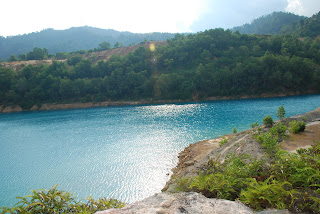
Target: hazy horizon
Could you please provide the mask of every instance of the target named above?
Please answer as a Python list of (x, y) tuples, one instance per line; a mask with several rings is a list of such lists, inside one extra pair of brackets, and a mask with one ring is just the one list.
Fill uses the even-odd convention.
[(320, 11), (320, 1), (316, 0), (257, 0), (253, 2), (248, 0), (237, 1), (237, 0), (220, 1), (216, 0), (180, 0), (170, 1), (168, 0), (156, 1), (139, 0), (135, 1), (122, 0), (112, 1), (92, 0), (89, 5), (87, 1), (78, 1), (72, 0), (66, 1), (58, 0), (53, 3), (47, 1), (33, 0), (27, 1), (17, 0), (15, 1), (7, 1), (2, 3), (2, 8), (6, 8), (0, 15), (1, 20), (7, 20), (0, 23), (0, 35), (6, 37), (26, 34), (41, 31), (45, 29), (65, 30), (74, 27), (78, 27), (87, 26), (104, 29), (112, 29), (118, 31), (126, 31), (134, 33), (145, 33), (158, 32), (179, 33), (190, 32), (194, 33), (208, 29), (219, 28), (227, 29), (249, 23), (255, 19), (273, 12), (288, 12), (309, 17)]

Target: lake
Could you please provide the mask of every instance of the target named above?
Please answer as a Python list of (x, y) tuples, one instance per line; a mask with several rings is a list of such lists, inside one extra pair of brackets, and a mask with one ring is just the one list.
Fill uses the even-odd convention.
[(215, 138), (223, 135), (232, 133), (234, 126), (239, 131), (249, 129), (252, 123), (257, 121), (261, 122), (264, 116), (269, 115), (276, 119), (275, 115), (279, 106), (284, 105), (286, 112), (286, 117), (304, 113), (315, 109), (320, 106), (320, 95), (309, 95), (279, 98), (236, 100), (178, 104), (111, 107), (74, 110), (69, 110), (0, 114), (0, 206), (8, 206), (17, 203), (15, 197), (30, 194), (30, 189), (48, 189), (58, 184), (58, 189), (73, 192), (78, 197), (83, 199), (91, 195), (96, 199), (100, 197), (115, 198), (129, 203), (146, 197), (158, 192), (163, 188), (171, 173), (171, 169), (176, 166), (178, 153), (190, 144), (205, 139)]

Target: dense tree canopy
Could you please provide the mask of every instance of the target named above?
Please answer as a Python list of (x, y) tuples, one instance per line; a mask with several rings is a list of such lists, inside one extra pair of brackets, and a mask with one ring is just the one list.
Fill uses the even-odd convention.
[(271, 35), (279, 34), (283, 32), (283, 28), (289, 28), (287, 27), (291, 25), (291, 29), (295, 29), (295, 27), (292, 27), (294, 25), (300, 21), (302, 21), (306, 19), (306, 17), (297, 15), (291, 13), (279, 12), (274, 12), (274, 13), (267, 15), (263, 16), (252, 21), (252, 23), (248, 24), (248, 23), (241, 26), (235, 27), (231, 30), (234, 31), (239, 31), (240, 33), (247, 34), (273, 34)]
[(181, 99), (185, 100), (200, 99), (216, 96), (260, 95), (264, 93), (302, 93), (319, 92), (320, 86), (320, 39), (314, 39), (306, 38), (302, 40), (295, 36), (266, 36), (244, 35), (221, 29), (216, 29), (194, 34), (186, 35), (178, 34), (165, 45), (157, 46), (155, 52), (140, 46), (135, 52), (122, 57), (114, 55), (107, 61), (99, 61), (95, 63), (78, 55), (74, 55), (65, 62), (59, 62), (55, 61), (50, 65), (35, 66), (29, 65), (18, 71), (14, 71), (5, 67), (0, 68), (0, 104), (19, 104), (28, 109), (35, 104), (55, 102), (80, 102), (114, 100), (165, 99)]

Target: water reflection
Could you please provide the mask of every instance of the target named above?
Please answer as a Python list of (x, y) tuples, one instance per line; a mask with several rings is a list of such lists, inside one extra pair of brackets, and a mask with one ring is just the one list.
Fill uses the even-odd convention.
[(178, 152), (191, 143), (204, 139), (217, 137), (232, 132), (233, 127), (237, 126), (238, 131), (248, 129), (253, 122), (260, 121), (264, 116), (269, 114), (274, 115), (280, 105), (284, 105), (288, 116), (303, 113), (314, 109), (320, 105), (320, 95), (302, 97), (235, 101), (225, 101), (201, 103), (121, 107), (89, 109), (49, 112), (41, 112), (0, 115), (0, 206), (14, 205), (15, 197), (29, 194), (31, 189), (36, 189), (40, 188), (49, 189), (55, 184), (59, 184), (59, 188), (65, 190), (73, 192), (80, 198), (85, 198), (91, 195), (95, 198), (102, 197), (112, 197), (129, 202), (140, 200), (161, 190), (168, 178), (167, 173), (176, 165)]

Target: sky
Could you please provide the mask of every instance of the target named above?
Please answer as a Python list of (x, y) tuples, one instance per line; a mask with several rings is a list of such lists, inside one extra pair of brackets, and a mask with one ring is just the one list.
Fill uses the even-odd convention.
[(320, 11), (320, 0), (89, 0), (57, 0), (53, 1), (43, 0), (2, 0), (1, 4), (0, 23), (0, 35), (4, 37), (40, 31), (44, 29), (51, 28), (58, 30), (67, 29), (71, 27), (88, 26), (121, 31), (128, 31), (136, 33), (163, 32), (177, 33), (202, 31), (213, 28), (230, 28), (248, 23), (254, 19), (273, 12), (278, 11), (290, 12), (309, 17)]

